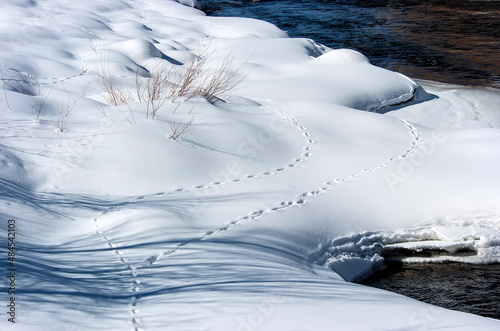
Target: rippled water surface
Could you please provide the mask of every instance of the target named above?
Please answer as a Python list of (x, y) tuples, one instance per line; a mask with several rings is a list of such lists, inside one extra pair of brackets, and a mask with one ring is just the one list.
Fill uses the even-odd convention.
[(472, 313), (493, 318), (500, 319), (500, 264), (482, 265), (462, 264), (458, 263), (406, 264), (391, 262), (385, 270), (376, 273), (362, 283), (371, 286), (380, 288), (401, 294), (422, 301), (455, 310)]
[(424, 1), (410, 0), (399, 1), (387, 0), (356, 1), (352, 0), (266, 0), (200, 0), (206, 13), (213, 16), (232, 16), (258, 18), (271, 22), (289, 33), (290, 37), (307, 37), (333, 48), (349, 48), (357, 50), (368, 56), (373, 64), (403, 73), (414, 78), (426, 79), (463, 85), (500, 87), (500, 0), (428, 0)]

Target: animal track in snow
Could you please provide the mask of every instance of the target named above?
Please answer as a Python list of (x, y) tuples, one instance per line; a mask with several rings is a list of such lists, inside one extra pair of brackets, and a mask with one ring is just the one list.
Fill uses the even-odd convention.
[[(203, 241), (222, 232), (228, 231), (233, 227), (243, 222), (248, 221), (255, 220), (261, 217), (265, 214), (269, 214), (273, 213), (297, 206), (305, 205), (308, 201), (304, 198), (312, 198), (325, 193), (334, 186), (338, 184), (350, 181), (359, 177), (359, 174), (354, 173), (342, 178), (338, 178), (325, 182), (320, 188), (302, 193), (297, 196), (293, 200), (280, 202), (275, 206), (268, 209), (260, 209), (252, 212), (246, 216), (241, 217), (216, 230), (211, 230), (199, 237), (179, 244), (174, 248), (168, 251), (161, 253), (156, 261), (157, 263), (160, 259), (160, 257), (167, 257), (173, 254), (183, 247), (191, 243)], [(406, 127), (409, 128), (410, 133), (413, 137), (411, 147), (403, 152), (400, 156), (405, 155), (407, 157), (413, 153), (419, 146), (420, 136), (417, 129), (409, 123), (407, 121), (401, 120)], [(373, 172), (387, 167), (400, 157), (392, 157), (378, 167), (366, 168), (362, 169), (359, 173)], [(284, 167), (276, 170), (279, 171), (285, 171)]]
[[(275, 169), (255, 174), (248, 174), (241, 177), (232, 179), (228, 181), (221, 181), (195, 185), (191, 187), (177, 188), (171, 191), (159, 192), (147, 195), (143, 195), (135, 197), (129, 198), (128, 203), (135, 202), (141, 200), (146, 200), (154, 198), (154, 197), (179, 193), (193, 192), (193, 191), (209, 189), (215, 186), (220, 186), (232, 183), (238, 183), (267, 176), (276, 175), (280, 173), (299, 166), (299, 163), (303, 162), (308, 158), (312, 157), (313, 155), (311, 146), (302, 147), (305, 152), (284, 167), (279, 167)], [(286, 116), (285, 119), (289, 120), (291, 124), (298, 127), (302, 130), (307, 130), (306, 127), (300, 125), (297, 120), (294, 119), (290, 116)], [(261, 106), (266, 111), (275, 114), (281, 113), (270, 106)], [(311, 139), (305, 140), (309, 145), (315, 143)], [(312, 136), (312, 134), (308, 134), (308, 138)]]
[[(144, 262), (136, 265), (131, 265), (125, 257), (123, 252), (117, 248), (109, 236), (105, 236), (101, 228), (99, 218), (94, 218), (95, 228), (95, 233), (103, 239), (108, 244), (109, 248), (115, 252), (120, 262), (125, 265), (130, 274), (132, 280), (131, 283), (132, 299), (129, 312), (131, 317), (131, 321), (136, 331), (144, 329), (138, 315), (139, 311), (137, 308), (141, 290), (139, 286), (141, 282), (139, 278), (139, 270), (150, 266), (157, 263), (162, 259), (174, 253), (189, 244), (207, 239), (215, 235), (229, 230), (233, 227), (244, 221), (251, 220), (256, 220), (264, 215), (295, 206), (304, 204), (305, 200), (299, 198), (295, 200), (280, 202), (277, 206), (266, 209), (260, 209), (238, 219), (232, 221), (225, 226), (212, 231), (208, 231), (201, 236), (178, 244), (170, 250), (144, 259)], [(178, 188), (171, 191), (159, 192), (147, 195), (141, 195), (127, 200), (125, 204), (118, 204), (101, 213), (102, 216), (119, 208), (123, 205), (141, 201), (146, 202), (155, 197), (178, 193), (190, 192), (227, 184), (232, 183), (238, 183), (261, 177), (275, 175), (288, 170), (299, 166), (299, 163), (304, 162), (306, 158), (310, 158), (313, 154), (310, 145), (303, 148), (304, 153), (299, 157), (285, 167), (280, 167), (273, 170), (263, 172), (256, 174), (250, 174), (227, 181), (219, 181), (206, 184), (196, 185), (190, 188)], [(289, 116), (282, 115), (282, 119), (299, 128), (307, 139), (309, 145), (314, 143), (310, 138), (312, 134), (306, 134), (306, 128), (299, 125), (299, 122)], [(269, 106), (261, 106), (268, 112), (272, 112), (277, 115), (279, 113)]]
[(94, 229), (96, 234), (102, 238), (113, 252), (118, 256), (118, 260), (125, 266), (129, 273), (131, 277), (131, 295), (132, 301), (130, 305), (132, 307), (129, 312), (131, 316), (131, 321), (134, 326), (134, 330), (144, 330), (140, 321), (137, 316), (138, 311), (136, 308), (138, 300), (136, 293), (140, 292), (139, 284), (141, 283), (140, 279), (138, 278), (138, 274), (135, 267), (130, 264), (128, 260), (124, 256), (124, 252), (118, 248), (116, 244), (112, 240), (110, 236), (103, 235), (102, 227), (100, 218), (96, 216), (92, 221), (94, 225)]

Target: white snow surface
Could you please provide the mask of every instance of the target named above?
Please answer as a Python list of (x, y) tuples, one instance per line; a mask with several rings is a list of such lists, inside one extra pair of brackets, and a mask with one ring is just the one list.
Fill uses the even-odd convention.
[[(7, 0), (0, 4), (0, 59), (4, 92), (0, 93), (0, 216), (2, 220), (1, 259), (7, 260), (7, 219), (16, 219), (17, 279), (16, 324), (9, 323), (5, 311), (0, 321), (1, 330), (432, 330), (499, 330), (499, 321), (428, 305), (400, 295), (347, 282), (364, 277), (381, 266), (384, 252), (400, 249), (444, 251), (424, 261), (500, 262), (500, 95), (497, 91), (414, 81), (402, 75), (373, 66), (363, 55), (351, 50), (333, 50), (307, 39), (293, 39), (271, 24), (253, 19), (206, 17), (196, 1), (142, 0), (89, 0), (84, 2)], [(158, 62), (178, 68), (203, 57), (209, 57), (205, 71), (230, 58), (240, 84), (211, 104), (203, 97), (165, 102), (154, 118), (146, 118), (146, 103), (135, 95), (136, 78), (144, 82)], [(129, 92), (126, 105), (110, 105), (94, 77), (104, 67), (116, 85)], [(188, 132), (172, 140), (173, 128), (193, 120)], [(4, 310), (8, 298), (6, 281), (2, 279), (0, 297)], [(422, 260), (403, 257), (408, 263)]]

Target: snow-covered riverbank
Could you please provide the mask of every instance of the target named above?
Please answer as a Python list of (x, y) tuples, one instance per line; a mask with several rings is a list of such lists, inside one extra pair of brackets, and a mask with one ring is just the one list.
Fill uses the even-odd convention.
[[(371, 66), (363, 55), (349, 50), (331, 50), (308, 39), (292, 39), (269, 23), (248, 19), (207, 17), (200, 11), (172, 0), (135, 1), (37, 2), (10, 0), (2, 3), (0, 62), (5, 93), (0, 93), (0, 218), (16, 220), (16, 255), (17, 279), (15, 327), (22, 330), (213, 330), (426, 329), (499, 329), (498, 321), (434, 307), (399, 295), (346, 282), (365, 276), (381, 265), (381, 251), (402, 248), (419, 250), (426, 246), (447, 251), (449, 260), (464, 259), (454, 254), (462, 248), (469, 250), (468, 261), (483, 263), (500, 261), (500, 154), (500, 97), (498, 92), (415, 82), (403, 75)], [(164, 77), (171, 83), (163, 92), (170, 98), (156, 99), (148, 88), (155, 77)], [(206, 93), (220, 71), (232, 89)], [(194, 77), (188, 95), (180, 92), (190, 65)], [(9, 303), (8, 285), (1, 283), (1, 302)], [(0, 249), (5, 259), (9, 256), (7, 236), (3, 236)], [(5, 316), (0, 321), (1, 329), (14, 327)]]

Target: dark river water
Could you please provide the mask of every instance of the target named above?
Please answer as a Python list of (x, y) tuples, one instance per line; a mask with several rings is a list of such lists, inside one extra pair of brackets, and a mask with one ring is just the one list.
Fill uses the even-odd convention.
[(428, 0), (424, 1), (410, 0), (397, 1), (393, 0), (300, 0), (199, 0), (205, 12), (213, 16), (232, 16), (257, 18), (273, 23), (293, 37), (307, 37), (334, 49), (348, 48), (357, 50), (367, 56), (373, 64), (405, 74), (410, 77), (471, 86), (488, 86), (500, 88), (500, 0)]
[(480, 265), (453, 263), (413, 264), (403, 264), (395, 262), (390, 262), (385, 270), (377, 272), (369, 278), (362, 282), (362, 284), (380, 288), (401, 294), (425, 302), (451, 309), (480, 315), (493, 318), (500, 319), (500, 264)]

